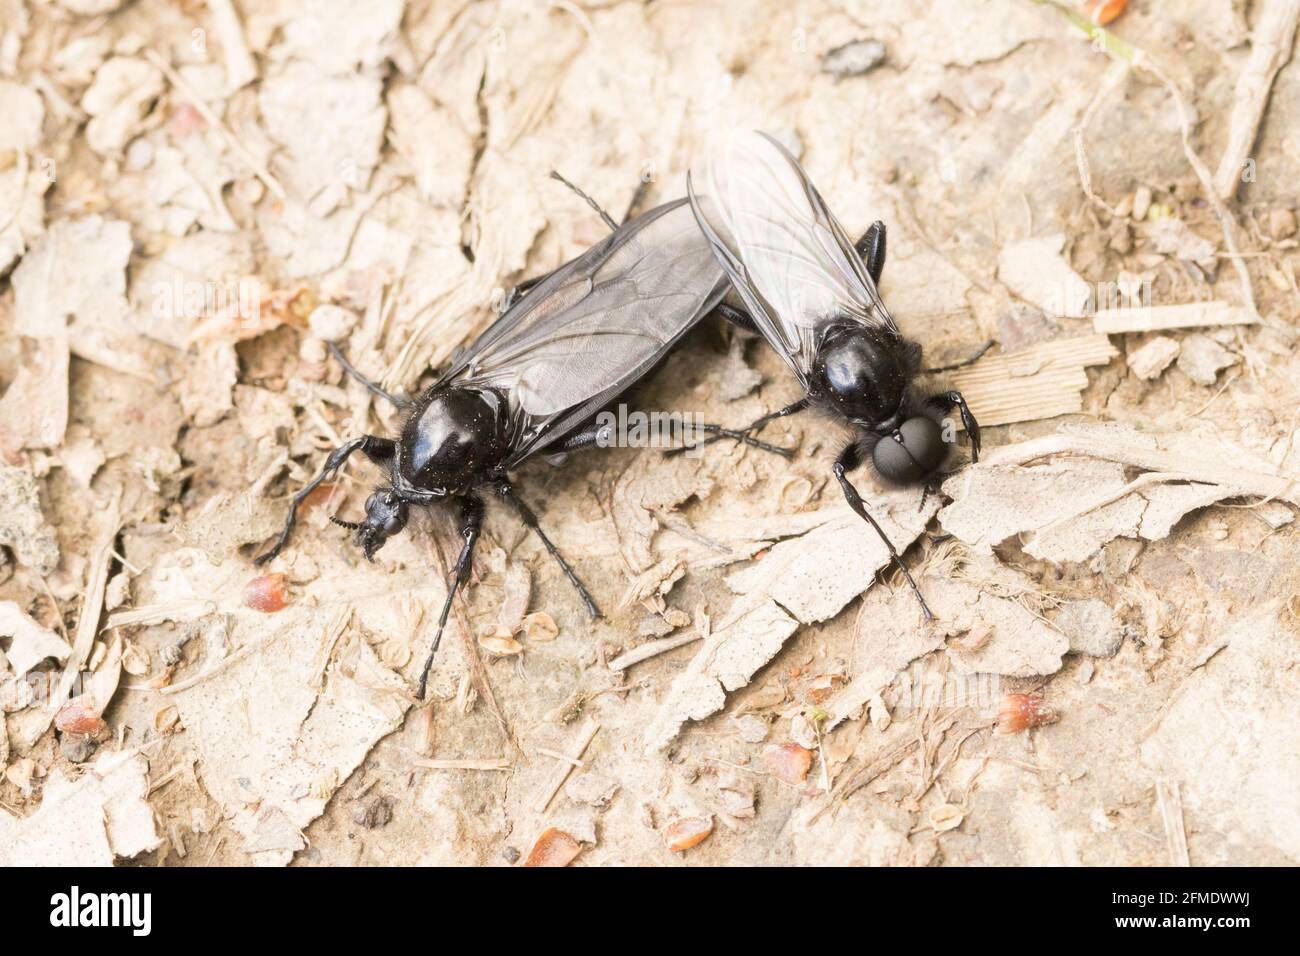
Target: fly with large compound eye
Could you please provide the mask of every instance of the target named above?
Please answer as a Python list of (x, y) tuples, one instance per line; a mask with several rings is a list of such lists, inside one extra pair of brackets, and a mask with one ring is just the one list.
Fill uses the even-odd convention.
[(876, 291), (885, 259), (885, 226), (877, 221), (856, 245), (851, 243), (796, 159), (770, 135), (748, 131), (733, 134), (707, 165), (688, 178), (688, 194), (698, 222), (747, 311), (720, 306), (727, 319), (762, 336), (796, 374), (806, 394), (801, 399), (752, 423), (744, 432), (750, 435), (771, 421), (817, 406), (854, 425), (857, 436), (838, 454), (832, 470), (851, 509), (875, 529), (912, 588), (927, 619), (934, 617), (906, 566), (847, 475), (869, 458), (879, 475), (889, 484), (925, 484), (928, 494), (950, 454), (952, 439), (946, 440), (944, 416), (957, 409), (970, 440), (973, 460), (979, 460), (980, 428), (960, 392), (950, 390), (920, 398), (912, 383), (921, 370), (921, 346), (903, 337)]
[[(408, 523), (410, 508), (447, 502), (459, 507), (462, 541), (432, 644), (419, 676), (418, 693), (423, 698), (429, 671), (456, 593), (468, 577), (483, 518), (485, 488), (510, 504), (558, 563), (593, 618), (600, 616), (596, 603), (512, 486), (507, 473), (538, 453), (560, 453), (596, 444), (601, 433), (592, 420), (596, 413), (654, 368), (676, 341), (714, 307), (725, 291), (725, 280), (684, 199), (662, 205), (621, 226), (587, 252), (534, 283), (429, 388), (413, 401), (393, 396), (355, 370), (332, 343), (334, 357), (370, 390), (407, 410), (398, 439), (364, 434), (331, 451), (321, 472), (294, 497), (282, 533), (257, 563), (270, 561), (287, 545), (302, 501), (353, 454), (360, 452), (387, 471), (388, 482), (368, 497), (361, 522), (335, 521), (350, 530), (368, 560)], [(700, 426), (771, 451), (781, 451), (746, 435)]]

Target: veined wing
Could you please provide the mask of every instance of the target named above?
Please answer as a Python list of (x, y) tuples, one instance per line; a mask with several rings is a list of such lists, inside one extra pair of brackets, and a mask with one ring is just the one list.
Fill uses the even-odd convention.
[(736, 131), (687, 182), (692, 209), (719, 260), (761, 332), (806, 386), (822, 330), (831, 321), (856, 321), (898, 332), (857, 252), (796, 159), (772, 137), (758, 131)]
[(512, 413), (523, 416), (523, 440), (507, 465), (513, 465), (564, 436), (652, 369), (677, 340), (718, 303), (727, 284), (684, 199), (659, 206), (632, 221), (542, 281), (486, 331), (446, 375), (444, 381), (495, 386), (509, 395)]

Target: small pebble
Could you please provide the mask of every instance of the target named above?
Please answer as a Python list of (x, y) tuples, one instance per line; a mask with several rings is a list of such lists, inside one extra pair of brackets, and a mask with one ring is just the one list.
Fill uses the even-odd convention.
[(392, 808), (391, 803), (387, 798), (378, 796), (358, 802), (353, 808), (352, 817), (354, 822), (368, 829), (377, 829), (386, 825), (392, 820)]
[(839, 80), (849, 77), (863, 75), (879, 66), (885, 59), (887, 50), (884, 43), (875, 39), (862, 39), (853, 41), (833, 49), (824, 54), (821, 61), (821, 70)]
[(1152, 192), (1148, 187), (1144, 186), (1138, 188), (1134, 195), (1132, 206), (1132, 218), (1136, 221), (1141, 221), (1145, 219), (1152, 205)]
[(333, 304), (323, 304), (316, 307), (311, 313), (308, 320), (309, 326), (314, 334), (325, 341), (337, 342), (346, 338), (357, 323), (357, 316), (349, 310)]
[(87, 762), (93, 756), (99, 744), (92, 738), (80, 735), (70, 734), (62, 734), (60, 738), (60, 751), (63, 757), (69, 761), (78, 764)]
[(154, 156), (154, 149), (152, 143), (143, 137), (138, 137), (128, 145), (126, 153), (126, 168), (131, 171), (138, 172), (146, 169), (152, 164)]
[(1285, 208), (1276, 208), (1269, 211), (1266, 221), (1266, 225), (1269, 236), (1275, 240), (1285, 239), (1295, 233), (1297, 229), (1297, 218), (1294, 212)]

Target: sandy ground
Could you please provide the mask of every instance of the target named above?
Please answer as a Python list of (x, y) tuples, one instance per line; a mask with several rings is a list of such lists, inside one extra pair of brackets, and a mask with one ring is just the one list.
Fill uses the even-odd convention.
[[(1300, 180), (1300, 67), (1289, 65), (1288, 0), (1134, 0), (1103, 43), (1054, 8), (1025, 0), (869, 2), (214, 2), (0, 0), (0, 706), (0, 859), (153, 865), (508, 864), (526, 859), (579, 864), (1283, 864), (1300, 862), (1296, 539), (1298, 398), (1295, 183)], [(882, 296), (934, 365), (997, 342), (981, 364), (952, 376), (985, 422), (985, 459), (949, 477), (939, 499), (854, 478), (899, 544), (940, 617), (927, 626), (872, 533), (848, 511), (829, 472), (843, 427), (806, 416), (768, 427), (762, 437), (799, 450), (791, 462), (722, 442), (700, 457), (665, 458), (653, 449), (594, 450), (523, 468), (518, 486), (608, 614), (594, 625), (540, 546), (504, 509), (491, 508), (468, 589), (433, 669), (429, 704), (412, 697), (457, 538), (446, 515), (432, 513), (367, 565), (327, 515), (356, 516), (378, 473), (357, 462), (315, 499), (291, 547), (263, 572), (250, 562), (278, 529), (287, 501), (342, 438), (401, 424), (326, 356), (324, 335), (393, 389), (412, 391), (489, 322), (502, 289), (569, 259), (604, 234), (596, 215), (546, 174), (557, 168), (620, 216), (644, 183), (639, 209), (684, 193), (684, 172), (715, 131), (740, 124), (770, 129), (792, 144), (850, 234), (881, 218), (891, 230)], [(765, 345), (708, 319), (628, 402), (740, 425), (797, 397), (796, 383)], [(1151, 309), (1115, 313), (1116, 289)]]

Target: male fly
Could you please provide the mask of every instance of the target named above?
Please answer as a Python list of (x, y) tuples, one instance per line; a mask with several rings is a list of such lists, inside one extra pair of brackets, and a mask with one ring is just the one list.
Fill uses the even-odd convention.
[(921, 346), (903, 336), (876, 291), (885, 260), (885, 226), (878, 221), (853, 245), (794, 156), (771, 136), (750, 130), (733, 133), (706, 165), (688, 178), (688, 195), (698, 223), (749, 314), (722, 306), (727, 319), (761, 334), (797, 376), (806, 394), (799, 400), (750, 424), (747, 434), (776, 419), (816, 406), (854, 425), (855, 436), (837, 457), (832, 470), (851, 508), (874, 528), (909, 581), (927, 619), (933, 616), (902, 560), (846, 475), (869, 458), (882, 479), (894, 484), (932, 483), (947, 459), (955, 435), (945, 433), (943, 418), (956, 407), (971, 442), (972, 459), (978, 460), (981, 438), (978, 424), (958, 390), (921, 398), (912, 385), (921, 368)]
[[(355, 542), (369, 559), (407, 524), (411, 508), (450, 502), (459, 507), (463, 544), (453, 570), (432, 645), (419, 677), (420, 698), (456, 592), (468, 577), (483, 518), (485, 492), (509, 503), (557, 562), (593, 618), (600, 616), (596, 603), (513, 487), (507, 472), (542, 452), (560, 453), (599, 443), (602, 432), (591, 422), (596, 413), (651, 370), (667, 352), (723, 296), (727, 283), (694, 221), (685, 198), (658, 207), (621, 226), (590, 250), (533, 284), (415, 401), (396, 398), (365, 379), (332, 349), (345, 368), (375, 392), (409, 409), (397, 439), (363, 434), (333, 450), (320, 473), (294, 496), (283, 530), (270, 550), (255, 560), (263, 565), (287, 545), (302, 501), (358, 451), (385, 469), (388, 480), (368, 497), (362, 522), (334, 521), (354, 532)], [(749, 437), (708, 425), (701, 428), (775, 450)]]

